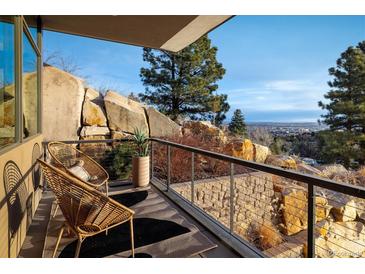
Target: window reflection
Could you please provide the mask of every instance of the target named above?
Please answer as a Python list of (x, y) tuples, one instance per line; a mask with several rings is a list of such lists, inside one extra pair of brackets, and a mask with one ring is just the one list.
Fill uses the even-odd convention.
[(23, 85), (22, 90), (23, 94), (22, 98), (23, 104), (23, 137), (26, 138), (35, 134), (38, 132), (38, 102), (37, 61), (37, 55), (30, 42), (27, 36), (23, 32)]
[(15, 142), (15, 124), (16, 120), (15, 97), (15, 85), (14, 83), (15, 79), (14, 72), (15, 74), (14, 65), (14, 25), (11, 20), (7, 21), (0, 19), (0, 148)]

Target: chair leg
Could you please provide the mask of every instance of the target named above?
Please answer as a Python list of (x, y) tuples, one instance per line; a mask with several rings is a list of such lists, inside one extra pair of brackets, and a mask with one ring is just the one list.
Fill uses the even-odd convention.
[(56, 204), (56, 207), (54, 212), (52, 216), (53, 219), (56, 215), (59, 207), (59, 206), (60, 205)]
[(55, 257), (58, 247), (64, 231), (65, 225), (62, 225), (61, 229), (60, 230), (58, 238), (56, 244), (52, 257), (53, 258)]
[[(108, 197), (109, 196), (108, 191), (108, 181), (106, 181), (105, 184), (106, 196)], [(105, 232), (106, 237), (108, 234), (108, 228)]]
[(81, 245), (84, 239), (81, 237), (78, 238), (77, 248), (76, 246), (75, 256), (73, 257), (77, 258), (79, 257), (80, 249), (81, 249)]
[(134, 235), (133, 222), (133, 218), (131, 218), (130, 221), (130, 229), (131, 245), (131, 249), (133, 259), (135, 257), (134, 248)]

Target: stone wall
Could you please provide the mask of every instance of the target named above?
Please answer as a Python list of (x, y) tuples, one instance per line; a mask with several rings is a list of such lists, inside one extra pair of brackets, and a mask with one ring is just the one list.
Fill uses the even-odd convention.
[[(234, 194), (234, 224), (233, 231), (243, 239), (250, 242), (271, 257), (305, 257), (307, 244), (307, 227), (308, 223), (307, 216), (308, 200), (307, 189), (296, 182), (286, 180), (277, 176), (259, 172), (245, 174), (235, 175), (233, 187)], [(316, 205), (315, 250), (317, 257), (365, 257), (365, 218), (364, 209), (365, 201), (357, 199), (334, 192), (321, 189), (317, 191), (315, 201)], [(229, 229), (230, 223), (230, 176), (195, 181), (194, 188), (194, 203), (204, 211)], [(191, 182), (171, 184), (171, 188), (188, 200), (191, 201)]]
[[(270, 224), (275, 221), (275, 214), (273, 206), (275, 199), (275, 194), (273, 188), (272, 176), (261, 172), (256, 172), (248, 174), (235, 175), (233, 187), (234, 191), (234, 232), (245, 239), (249, 239), (249, 230), (251, 226), (258, 224), (269, 223)], [(194, 203), (201, 208), (207, 213), (229, 228), (230, 218), (230, 177), (226, 176), (213, 179), (208, 179), (195, 181), (194, 188)], [(191, 200), (191, 182), (170, 185), (174, 190), (185, 198)]]

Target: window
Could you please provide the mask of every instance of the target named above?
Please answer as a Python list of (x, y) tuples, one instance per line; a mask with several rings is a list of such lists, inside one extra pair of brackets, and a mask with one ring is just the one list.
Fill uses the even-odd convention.
[(15, 82), (15, 68), (14, 53), (15, 49), (14, 38), (14, 24), (11, 17), (0, 17), (0, 149), (16, 141), (16, 131), (15, 127), (16, 119)]
[(28, 25), (29, 31), (34, 41), (37, 42), (37, 16), (33, 15), (27, 15), (25, 16), (24, 17), (25, 20), (27, 27)]
[(29, 31), (31, 35), (33, 40), (36, 42), (37, 42), (37, 28), (35, 27), (29, 27)]
[(23, 138), (26, 138), (35, 134), (38, 133), (38, 84), (37, 59), (37, 54), (30, 41), (27, 35), (23, 31), (23, 60), (22, 91), (23, 113)]
[(40, 27), (40, 21), (35, 17), (28, 16), (29, 23), (21, 16), (4, 16), (0, 15), (0, 154), (2, 149), (10, 144), (20, 142), (29, 137), (39, 133), (40, 129), (39, 123), (40, 119), (40, 62), (40, 52), (37, 43), (37, 22)]

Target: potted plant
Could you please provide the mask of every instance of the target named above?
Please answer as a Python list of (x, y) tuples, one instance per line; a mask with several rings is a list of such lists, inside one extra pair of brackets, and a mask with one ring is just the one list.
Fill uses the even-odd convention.
[(134, 132), (133, 140), (136, 147), (135, 154), (132, 160), (132, 179), (134, 187), (143, 187), (148, 185), (150, 180), (149, 171), (149, 151), (148, 136), (144, 132), (139, 129), (135, 129)]

